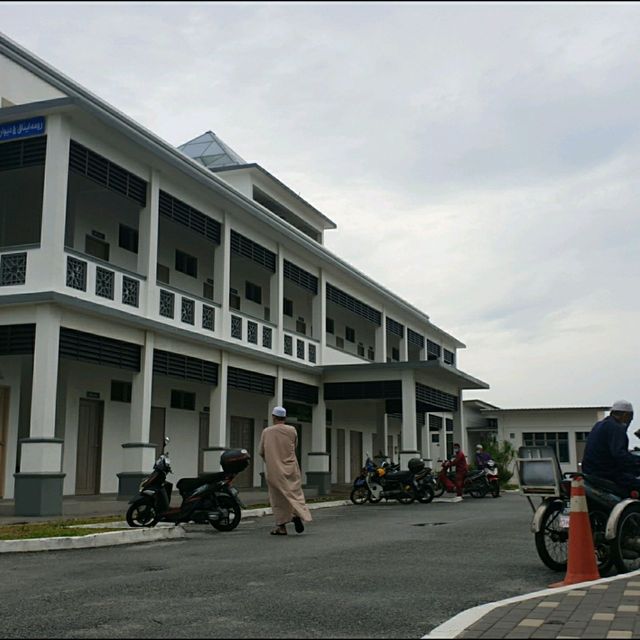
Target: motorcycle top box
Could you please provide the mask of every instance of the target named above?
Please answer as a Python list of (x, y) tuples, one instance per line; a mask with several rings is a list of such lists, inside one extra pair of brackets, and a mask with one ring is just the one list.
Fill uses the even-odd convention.
[(417, 473), (425, 469), (425, 464), (423, 460), (419, 458), (413, 458), (408, 461), (408, 469), (413, 473)]
[(223, 470), (227, 473), (237, 474), (246, 469), (250, 465), (251, 457), (246, 449), (232, 449), (224, 452), (219, 459)]

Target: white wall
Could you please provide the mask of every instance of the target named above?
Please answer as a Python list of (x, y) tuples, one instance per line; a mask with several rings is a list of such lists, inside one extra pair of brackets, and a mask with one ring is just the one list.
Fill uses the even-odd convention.
[(0, 56), (0, 97), (10, 101), (17, 105), (32, 102), (65, 97), (63, 93), (42, 80), (29, 71), (18, 65), (4, 56)]

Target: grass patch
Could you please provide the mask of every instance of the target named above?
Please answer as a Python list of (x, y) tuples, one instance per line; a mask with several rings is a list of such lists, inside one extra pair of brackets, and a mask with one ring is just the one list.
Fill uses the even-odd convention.
[[(67, 521), (60, 521), (58, 522), (50, 522), (35, 524), (19, 524), (0, 526), (0, 540), (15, 540), (60, 537), (81, 536), (116, 531), (119, 529), (106, 528), (108, 529), (93, 529), (71, 527)], [(104, 519), (99, 519), (98, 522), (104, 522)], [(81, 524), (79, 521), (74, 524)]]

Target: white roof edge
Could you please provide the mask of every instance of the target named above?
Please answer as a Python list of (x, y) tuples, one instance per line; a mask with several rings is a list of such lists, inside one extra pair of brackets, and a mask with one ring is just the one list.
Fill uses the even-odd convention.
[(527, 411), (569, 411), (573, 410), (608, 411), (612, 408), (609, 406), (575, 406), (571, 407), (539, 407), (517, 408), (507, 408), (483, 409), (480, 411), (490, 413), (508, 412)]
[[(252, 213), (260, 213), (260, 219), (264, 219), (266, 209), (262, 208), (258, 209), (255, 203), (219, 178), (213, 173), (143, 126), (131, 119), (122, 112), (80, 85), (11, 39), (0, 31), (0, 52), (59, 89), (85, 101), (124, 128), (137, 136), (141, 136), (151, 143), (154, 150), (167, 156), (174, 162), (178, 160), (182, 167), (205, 177), (210, 185), (214, 185), (226, 195)], [(373, 280), (368, 276), (331, 252), (323, 246), (313, 241), (291, 225), (269, 211), (269, 215), (266, 219), (271, 225), (302, 244), (313, 253), (330, 261), (336, 266), (349, 272), (368, 286), (428, 324), (432, 329), (454, 341), (457, 347), (464, 348), (464, 344), (429, 321), (429, 316)]]

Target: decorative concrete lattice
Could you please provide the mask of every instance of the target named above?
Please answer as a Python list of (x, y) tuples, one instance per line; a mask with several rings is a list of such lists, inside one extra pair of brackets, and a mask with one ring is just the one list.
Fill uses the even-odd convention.
[(292, 336), (286, 335), (284, 337), (284, 353), (287, 355), (293, 355), (293, 340)]
[(24, 251), (23, 253), (7, 254), (1, 256), (0, 261), (0, 286), (6, 286), (26, 284), (26, 273), (27, 255)]
[(263, 327), (262, 338), (262, 343), (263, 347), (270, 349), (272, 348), (272, 329), (268, 327)]
[(160, 315), (164, 317), (170, 318), (174, 318), (175, 295), (168, 291), (160, 289), (159, 311)]
[(114, 272), (98, 266), (96, 269), (96, 275), (95, 292), (97, 296), (107, 298), (113, 300), (114, 298), (114, 288), (115, 276)]
[(231, 315), (231, 337), (239, 339), (242, 339), (242, 318)]
[(296, 353), (298, 358), (300, 359), (304, 359), (305, 357), (305, 345), (304, 341), (300, 340), (297, 340), (296, 349)]
[(186, 298), (182, 298), (181, 318), (182, 322), (194, 325), (195, 321), (195, 301), (191, 299)]
[(79, 290), (86, 291), (87, 273), (87, 262), (68, 256), (67, 259), (66, 282), (66, 286)]
[(214, 331), (215, 327), (215, 311), (213, 307), (207, 305), (203, 305), (202, 327), (209, 330)]
[(131, 306), (138, 307), (139, 301), (139, 281), (123, 275), (122, 288), (122, 303)]
[(315, 363), (316, 361), (316, 346), (311, 344), (310, 344), (308, 348), (308, 358), (310, 362)]
[(248, 320), (247, 327), (247, 331), (248, 337), (247, 335), (248, 342), (258, 345), (258, 327), (257, 323)]

